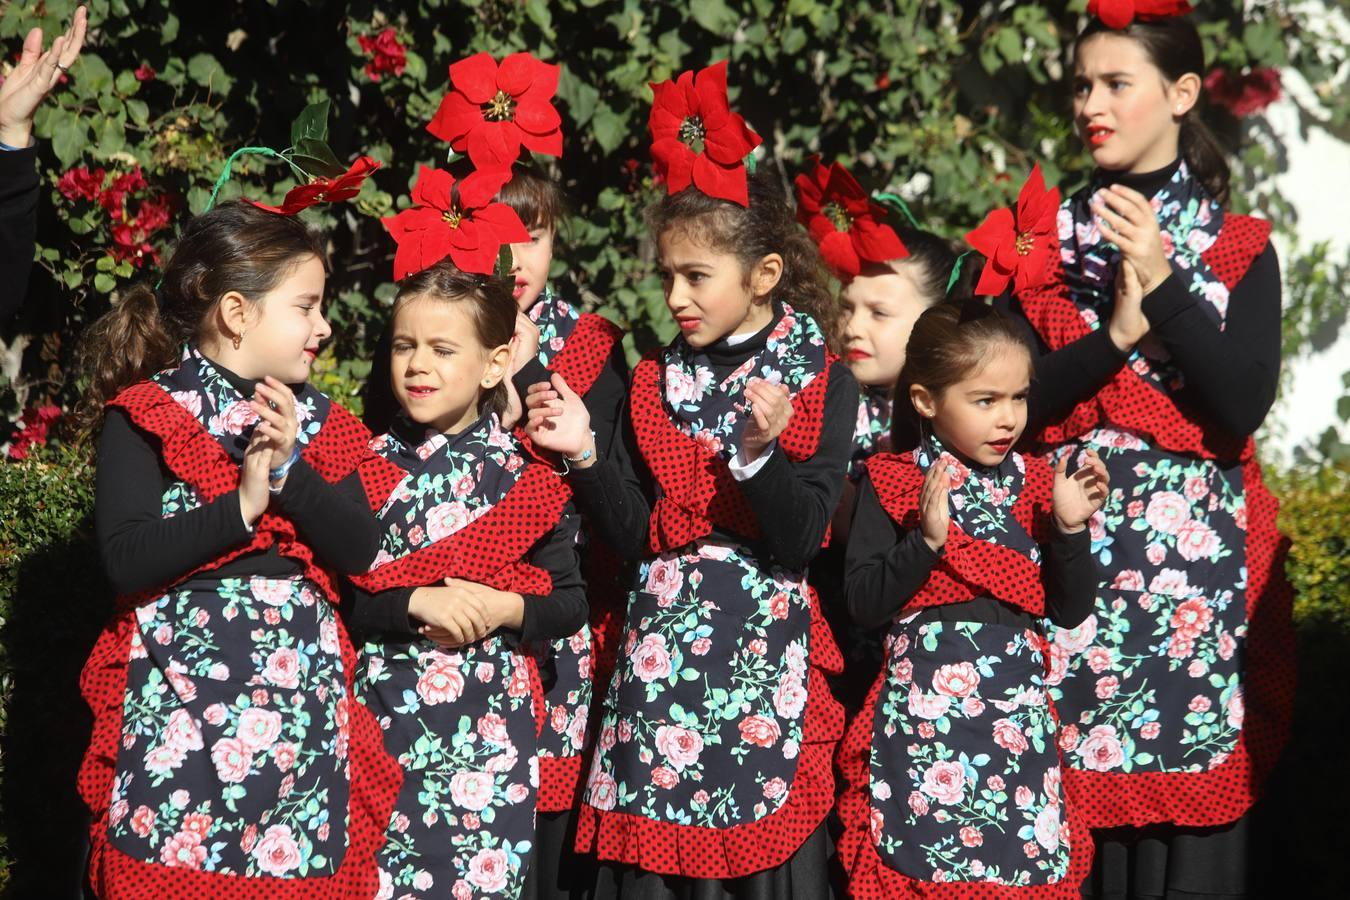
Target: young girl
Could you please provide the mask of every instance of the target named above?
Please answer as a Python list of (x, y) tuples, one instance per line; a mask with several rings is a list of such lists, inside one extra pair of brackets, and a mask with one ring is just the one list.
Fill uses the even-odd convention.
[(529, 389), (527, 429), (535, 442), (569, 458), (571, 483), (601, 536), (626, 558), (642, 560), (628, 604), (622, 650), (608, 693), (578, 830), (577, 847), (600, 857), (597, 896), (722, 896), (743, 891), (759, 896), (823, 896), (828, 889), (822, 823), (833, 802), (831, 756), (843, 723), (821, 675), (840, 666), (838, 654), (803, 575), (825, 538), (842, 483), (857, 395), (856, 382), (828, 351), (820, 322), (830, 323), (829, 298), (815, 247), (796, 225), (770, 172), (749, 177), (745, 205), (689, 187), (662, 200), (649, 215), (670, 308), (682, 334), (636, 367), (630, 390), (630, 411), (611, 454), (598, 453), (584, 407), (562, 378)]
[(1245, 829), (1241, 821), (1282, 748), (1291, 708), (1292, 650), (1289, 589), (1282, 575), (1275, 501), (1263, 484), (1251, 437), (1275, 397), (1280, 358), (1280, 280), (1267, 222), (1225, 212), (1227, 168), (1196, 112), (1205, 68), (1200, 37), (1185, 18), (1164, 18), (1111, 29), (1095, 19), (1075, 41), (1074, 123), (1098, 167), (1091, 182), (1060, 208), (1060, 251), (1052, 285), (1017, 298), (1026, 317), (1051, 350), (1086, 336), (1113, 310), (1112, 283), (1122, 277), (1142, 284), (1143, 338), (1124, 369), (1091, 401), (1067, 410), (1039, 437), (1051, 451), (1099, 450), (1116, 484), (1111, 497), (1092, 523), (1093, 551), (1104, 571), (1095, 613), (1078, 629), (1055, 633), (1052, 657), (1071, 790), (1085, 799), (1083, 810), (1092, 827), (1174, 823), (1132, 834), (1147, 841), (1103, 844), (1101, 892), (1115, 895), (1130, 886), (1149, 894), (1240, 895), (1245, 889)]
[[(852, 896), (1076, 896), (1091, 854), (1087, 831), (1061, 789), (1056, 717), (1045, 693), (1041, 615), (1070, 628), (1088, 615), (1096, 579), (1085, 523), (1106, 497), (1106, 471), (1093, 454), (1070, 479), (1063, 459), (1054, 474), (1042, 461), (1010, 452), (1024, 428), (1033, 365), (1017, 325), (993, 310), (944, 304), (922, 313), (909, 340), (899, 387), (917, 414), (918, 447), (902, 455), (879, 454), (867, 463), (849, 545), (846, 590), (850, 614), (864, 627), (886, 626), (886, 665), (850, 728), (840, 758), (848, 785), (839, 807), (846, 830), (838, 845)], [(1050, 544), (1043, 570), (1041, 545)]]
[(90, 881), (100, 897), (259, 896), (293, 898), (371, 896), (379, 885), (375, 859), (401, 775), (383, 749), (375, 719), (351, 698), (354, 654), (334, 611), (333, 570), (362, 572), (376, 555), (379, 534), (363, 500), (358, 465), (369, 458), (366, 432), (350, 414), (304, 383), (316, 353), (331, 332), (320, 311), (326, 273), (321, 238), (296, 221), (239, 202), (223, 205), (189, 222), (168, 265), (159, 292), (136, 287), (90, 330), (90, 409), (105, 416), (98, 449), (97, 538), (107, 575), (120, 596), (116, 613), (97, 643), (82, 675), (82, 690), (94, 713), (93, 736), (79, 778), (80, 793), (92, 811)]
[[(582, 313), (550, 286), (550, 273), (558, 227), (565, 207), (559, 185), (532, 166), (520, 162), (497, 198), (515, 210), (531, 234), (528, 242), (511, 245), (513, 296), (519, 311), (513, 349), (513, 385), (521, 398), (531, 384), (548, 382), (555, 371), (584, 399), (601, 451), (609, 454), (625, 397), (628, 374), (619, 328), (597, 314)], [(574, 864), (559, 865), (570, 858), (584, 757), (593, 744), (593, 682), (605, 686), (612, 666), (614, 635), (621, 624), (623, 595), (618, 562), (605, 545), (582, 538), (581, 545), (591, 621), (574, 634), (541, 649), (540, 663), (545, 688), (546, 720), (539, 742), (540, 782), (537, 810), (537, 851), (529, 891), (533, 897), (573, 894), (584, 886), (589, 874)]]
[(384, 726), (386, 745), (406, 771), (381, 862), (381, 896), (520, 896), (533, 851), (539, 728), (544, 722), (544, 694), (530, 642), (546, 643), (574, 633), (586, 619), (586, 599), (575, 552), (576, 520), (569, 512), (568, 492), (546, 465), (529, 462), (518, 442), (501, 424), (517, 309), (504, 282), (462, 272), (447, 259), (404, 279), (395, 302), (390, 330), (389, 382), (402, 413), (372, 445), (387, 464), (367, 485), (381, 525), (380, 551), (370, 572), (355, 579), (351, 622), (369, 637), (362, 653), (357, 693)]

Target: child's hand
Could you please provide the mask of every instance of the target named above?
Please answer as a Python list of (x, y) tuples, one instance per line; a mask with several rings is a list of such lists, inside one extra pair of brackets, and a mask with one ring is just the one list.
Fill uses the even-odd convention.
[(244, 521), (251, 527), (267, 508), (269, 501), (269, 476), (271, 453), (270, 443), (266, 438), (255, 432), (245, 453), (241, 468), (241, 477), (238, 489), (240, 509)]
[(502, 627), (518, 630), (522, 627), (523, 611), (523, 597), (518, 593), (498, 590), (480, 583), (454, 578), (446, 578), (444, 584), (449, 588), (466, 593), (476, 599), (484, 613), (488, 634)]
[(1072, 534), (1081, 531), (1093, 514), (1103, 506), (1109, 490), (1109, 476), (1105, 466), (1095, 450), (1087, 450), (1083, 461), (1072, 477), (1066, 474), (1069, 454), (1063, 455), (1055, 466), (1055, 474), (1052, 503), (1056, 524), (1061, 533)]
[(793, 412), (788, 389), (780, 383), (776, 385), (762, 379), (752, 379), (746, 388), (745, 397), (750, 406), (751, 417), (744, 432), (742, 446), (748, 462), (757, 459), (767, 446), (779, 437), (786, 428)]
[(261, 433), (272, 448), (271, 468), (275, 469), (289, 460), (296, 445), (299, 427), (295, 409), (294, 394), (287, 386), (271, 376), (267, 377), (257, 384), (255, 395), (250, 404), (261, 420), (255, 428), (255, 435)]
[(931, 550), (937, 553), (944, 545), (948, 535), (950, 516), (949, 503), (950, 480), (944, 458), (940, 459), (930, 467), (922, 485), (919, 503), (919, 514), (923, 538)]
[(540, 333), (537, 325), (533, 322), (522, 312), (518, 312), (516, 319), (516, 326), (511, 342), (511, 348), (512, 354), (510, 372), (513, 375), (519, 372), (529, 360), (536, 357), (538, 353)]
[(503, 382), (507, 399), (506, 407), (500, 416), (501, 428), (506, 431), (512, 430), (521, 420), (523, 410), (520, 396), (513, 381), (507, 377)]
[(592, 455), (584, 462), (573, 464), (584, 469), (595, 462), (594, 436), (591, 431), (590, 415), (580, 397), (568, 387), (564, 379), (555, 372), (550, 382), (530, 385), (525, 402), (527, 413), (525, 428), (527, 434), (535, 445), (573, 459), (579, 459), (588, 449)]
[(1112, 341), (1121, 352), (1128, 353), (1149, 332), (1150, 325), (1142, 309), (1143, 291), (1136, 268), (1128, 259), (1122, 259), (1117, 269), (1115, 286), (1116, 290), (1108, 331)]
[(1103, 236), (1120, 248), (1123, 260), (1131, 263), (1138, 277), (1143, 295), (1149, 294), (1169, 276), (1171, 268), (1163, 247), (1159, 223), (1148, 199), (1138, 192), (1119, 183), (1098, 193), (1092, 203), (1093, 210), (1100, 217), (1099, 228)]
[(418, 630), (422, 635), (447, 647), (458, 647), (485, 638), (491, 632), (486, 615), (479, 598), (459, 588), (436, 586), (419, 588), (414, 591), (409, 604), (409, 613), (425, 624)]

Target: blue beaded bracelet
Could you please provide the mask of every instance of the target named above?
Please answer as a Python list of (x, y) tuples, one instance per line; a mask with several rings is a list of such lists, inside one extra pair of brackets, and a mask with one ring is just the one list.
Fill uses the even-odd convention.
[(286, 476), (292, 466), (297, 462), (300, 457), (301, 453), (298, 443), (293, 449), (292, 453), (289, 459), (276, 468), (270, 470), (269, 475), (269, 481), (275, 482), (280, 480)]

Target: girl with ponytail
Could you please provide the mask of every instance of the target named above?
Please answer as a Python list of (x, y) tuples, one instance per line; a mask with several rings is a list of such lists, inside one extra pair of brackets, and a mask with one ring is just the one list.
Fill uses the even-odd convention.
[(1118, 313), (1117, 283), (1135, 284), (1142, 293), (1141, 314), (1129, 317), (1129, 360), (1091, 400), (1059, 410), (1035, 436), (1044, 450), (1064, 456), (1098, 451), (1112, 476), (1112, 494), (1091, 522), (1092, 550), (1103, 571), (1094, 613), (1079, 628), (1052, 631), (1050, 682), (1066, 728), (1061, 741), (1069, 790), (1092, 827), (1122, 829), (1101, 835), (1100, 867), (1088, 887), (1096, 895), (1240, 896), (1245, 892), (1246, 817), (1283, 745), (1292, 699), (1292, 631), (1275, 500), (1264, 487), (1252, 437), (1274, 401), (1280, 361), (1280, 279), (1268, 222), (1226, 211), (1229, 168), (1199, 116), (1205, 65), (1201, 41), (1184, 4), (1166, 0), (1093, 0), (1092, 20), (1074, 42), (1073, 123), (1097, 166), (1090, 183), (1063, 204), (1046, 284), (1017, 292), (1012, 304), (1051, 352), (1081, 341)]
[(96, 535), (105, 570), (120, 599), (81, 676), (82, 691), (94, 714), (94, 730), (78, 784), (92, 815), (90, 881), (99, 897), (263, 896), (289, 898), (372, 896), (379, 887), (375, 860), (401, 776), (383, 749), (376, 720), (352, 696), (354, 652), (335, 613), (334, 572), (363, 572), (375, 557), (380, 535), (365, 505), (360, 471), (370, 459), (365, 429), (348, 413), (306, 383), (313, 360), (331, 331), (321, 312), (327, 270), (320, 238), (298, 221), (236, 201), (189, 221), (157, 291), (137, 286), (91, 328), (85, 349), (90, 381), (85, 418), (99, 425)]

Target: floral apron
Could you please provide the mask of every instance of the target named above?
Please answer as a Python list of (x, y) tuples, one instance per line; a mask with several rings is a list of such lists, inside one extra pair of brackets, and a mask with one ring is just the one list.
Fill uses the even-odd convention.
[(829, 759), (843, 720), (824, 683), (824, 670), (838, 671), (839, 659), (815, 598), (800, 574), (762, 563), (746, 545), (710, 539), (712, 527), (753, 538), (759, 529), (725, 462), (735, 456), (745, 425), (744, 388), (753, 376), (789, 386), (795, 413), (776, 450), (799, 460), (815, 452), (830, 356), (815, 322), (786, 308), (763, 349), (719, 383), (706, 361), (680, 340), (637, 367), (632, 390), (632, 418), (640, 450), (662, 491), (651, 519), (651, 544), (657, 555), (641, 564), (628, 606), (617, 667), (608, 692), (578, 830), (578, 848), (650, 871), (701, 878), (733, 878), (782, 864), (820, 824), (833, 801)]
[[(104, 822), (95, 821), (92, 880), (103, 896), (143, 896), (200, 890), (225, 896), (344, 896), (374, 888), (373, 852), (380, 839), (373, 820), (391, 805), (399, 776), (375, 741), (374, 721), (354, 712), (348, 687), (352, 650), (334, 612), (332, 585), (286, 521), (268, 512), (256, 524), (254, 541), (164, 591), (121, 600), (122, 612), (99, 641), (81, 680), (96, 717), (95, 735), (80, 778), (86, 798), (105, 785)], [(139, 426), (159, 437), (178, 477), (163, 493), (162, 514), (167, 518), (190, 511), (237, 483), (239, 465), (257, 418), (242, 395), (203, 357), (190, 349), (179, 366), (129, 390), (115, 401)], [(308, 386), (296, 396), (300, 449), (321, 474), (345, 475), (365, 456), (359, 423)], [(305, 566), (307, 574), (284, 578), (212, 578), (209, 568), (272, 543)], [(263, 882), (211, 881), (210, 876), (246, 876)], [(189, 880), (174, 880), (166, 870), (180, 870)], [(163, 878), (144, 865), (163, 867)]]
[(926, 471), (935, 464), (948, 466), (952, 520), (940, 563), (886, 634), (886, 662), (845, 742), (840, 763), (849, 784), (839, 809), (846, 830), (839, 845), (852, 896), (1076, 896), (1092, 853), (1086, 830), (1063, 794), (1056, 715), (1045, 686), (1045, 638), (1034, 628), (987, 623), (941, 621), (917, 611), (988, 595), (1037, 617), (1045, 612), (1037, 539), (1046, 537), (1052, 476), (1043, 462), (1013, 454), (993, 469), (970, 469), (945, 453), (936, 438), (927, 436), (918, 450), (901, 457), (885, 454), (873, 457), (868, 470), (883, 506), (905, 529), (918, 527), (917, 502)]
[[(596, 645), (600, 637), (588, 622), (574, 635), (534, 649), (544, 689), (545, 721), (538, 743), (540, 774), (539, 811), (556, 812), (575, 808), (579, 800), (583, 754), (592, 742), (591, 711), (594, 686)], [(561, 373), (570, 388), (585, 397), (622, 334), (616, 326), (597, 315), (581, 313), (548, 286), (527, 314), (540, 330), (538, 361), (552, 372)], [(598, 568), (593, 549), (584, 530), (577, 541), (587, 558), (588, 594), (594, 622), (606, 621), (617, 604), (615, 596), (600, 596), (610, 581)]]
[[(1284, 742), (1292, 693), (1292, 632), (1273, 497), (1265, 489), (1251, 439), (1231, 436), (1200, 424), (1173, 399), (1185, 380), (1161, 344), (1146, 338), (1111, 384), (1040, 437), (1056, 454), (1095, 448), (1112, 475), (1109, 501), (1091, 520), (1093, 552), (1107, 577), (1100, 587), (1095, 614), (1073, 631), (1052, 629), (1050, 685), (1065, 724), (1061, 743), (1069, 766), (1068, 789), (1085, 797), (1085, 812), (1094, 827), (1167, 821), (1190, 825), (1214, 825), (1234, 821), (1251, 804)], [(1269, 224), (1223, 212), (1183, 165), (1151, 201), (1174, 272), (1221, 330), (1231, 291), (1266, 244)], [(1096, 183), (1066, 201), (1060, 212), (1060, 276), (1047, 288), (1020, 299), (1030, 319), (1052, 348), (1060, 347), (1108, 320), (1119, 251), (1101, 237), (1089, 208)], [(1248, 625), (1263, 602), (1268, 624), (1254, 646)]]
[[(389, 824), (387, 843), (380, 857), (381, 897), (520, 896), (532, 851), (538, 779), (537, 737), (543, 698), (533, 656), (513, 635), (499, 632), (464, 647), (445, 651), (429, 640), (367, 642), (361, 651), (356, 694), (383, 726), (386, 747), (405, 770), (405, 782)], [(393, 432), (375, 438), (371, 447), (390, 463), (387, 477), (394, 489), (369, 491), (384, 528), (381, 548), (369, 574), (353, 580), (369, 590), (433, 584), (449, 575), (527, 593), (549, 593), (549, 575), (519, 561), (538, 537), (557, 524), (567, 493), (543, 466), (528, 466), (513, 437), (490, 415), (455, 441), (431, 431), (421, 445), (409, 447)], [(538, 507), (532, 519), (508, 535), (498, 530), (523, 503)], [(481, 551), (488, 542), (504, 545), (490, 556)]]

